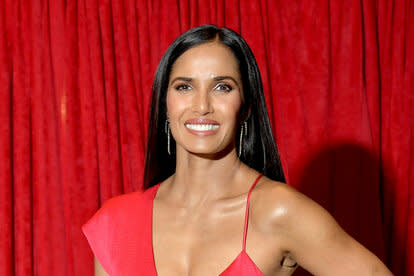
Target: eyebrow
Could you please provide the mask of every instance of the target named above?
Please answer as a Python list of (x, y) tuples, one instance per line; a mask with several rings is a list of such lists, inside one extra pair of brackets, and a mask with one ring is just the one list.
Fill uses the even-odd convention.
[(229, 79), (236, 83), (238, 86), (238, 83), (233, 77), (229, 76), (219, 76), (212, 78), (216, 81), (219, 81)]
[(178, 80), (189, 82), (192, 82), (193, 80), (193, 78), (185, 77), (177, 77), (173, 79), (170, 83), (172, 83)]
[[(228, 79), (232, 80), (232, 81), (238, 85), (240, 84), (232, 77), (230, 76), (217, 76), (213, 78), (213, 80), (218, 81), (220, 81)], [(192, 82), (193, 80), (193, 78), (187, 77), (176, 77), (169, 83), (171, 84), (178, 80), (188, 82)]]

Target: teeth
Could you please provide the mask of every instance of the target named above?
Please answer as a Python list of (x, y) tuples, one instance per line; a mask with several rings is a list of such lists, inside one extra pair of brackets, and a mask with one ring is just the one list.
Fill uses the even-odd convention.
[(219, 128), (219, 125), (209, 124), (185, 124), (186, 127), (192, 130), (200, 131), (204, 131), (215, 130)]

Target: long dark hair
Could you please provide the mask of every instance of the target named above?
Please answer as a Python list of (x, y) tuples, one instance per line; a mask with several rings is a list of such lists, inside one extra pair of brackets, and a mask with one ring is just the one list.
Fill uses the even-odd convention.
[[(145, 189), (155, 185), (164, 180), (174, 173), (176, 167), (175, 142), (171, 138), (171, 156), (167, 151), (167, 136), (165, 130), (165, 125), (167, 117), (166, 98), (171, 68), (175, 61), (186, 51), (191, 48), (204, 43), (215, 41), (227, 46), (234, 54), (238, 62), (242, 81), (244, 96), (244, 103), (241, 108), (240, 113), (241, 122), (247, 121), (248, 129), (247, 134), (243, 140), (243, 149), (240, 159), (243, 163), (260, 172), (271, 179), (283, 182), (285, 181), (277, 148), (272, 134), (264, 96), (260, 73), (252, 51), (242, 37), (235, 32), (227, 28), (219, 28), (214, 25), (203, 25), (189, 30), (177, 38), (169, 47), (162, 58), (157, 69), (154, 79), (152, 90), (151, 110), (145, 163), (144, 184)], [(240, 134), (240, 126), (236, 135)]]

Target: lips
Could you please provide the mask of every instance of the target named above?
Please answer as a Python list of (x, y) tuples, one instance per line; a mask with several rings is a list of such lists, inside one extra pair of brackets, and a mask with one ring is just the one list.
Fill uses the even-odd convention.
[(216, 121), (208, 119), (190, 119), (186, 121), (185, 120), (185, 124), (207, 124), (218, 125), (220, 124)]
[(186, 121), (185, 122), (185, 126), (188, 131), (193, 134), (199, 136), (207, 136), (215, 134), (218, 130), (220, 126), (220, 124), (216, 121), (208, 119), (190, 119)]

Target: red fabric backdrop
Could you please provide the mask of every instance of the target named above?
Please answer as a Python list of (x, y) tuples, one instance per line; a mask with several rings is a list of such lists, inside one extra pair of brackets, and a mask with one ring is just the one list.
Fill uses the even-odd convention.
[(0, 275), (92, 275), (92, 254), (79, 227), (110, 197), (142, 188), (145, 143), (152, 78), (161, 56), (173, 39), (189, 28), (204, 23), (212, 23), (229, 27), (241, 33), (253, 49), (262, 73), (269, 111), (288, 182), (313, 198), (329, 210), (347, 231), (383, 259), (396, 275), (414, 275), (414, 147), (414, 98), (414, 1), (369, 0), (365, 1), (294, 1), (252, 0), (248, 1), (198, 0), (140, 1), (118, 0), (0, 0)]

